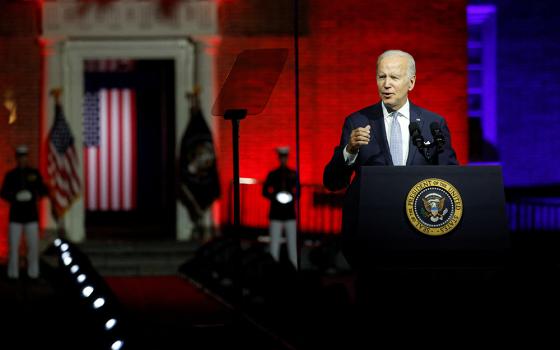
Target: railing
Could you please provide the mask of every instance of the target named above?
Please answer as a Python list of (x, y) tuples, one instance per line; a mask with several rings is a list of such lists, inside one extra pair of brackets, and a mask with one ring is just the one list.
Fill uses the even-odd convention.
[[(299, 231), (303, 233), (338, 234), (341, 228), (341, 210), (344, 191), (338, 192), (329, 192), (322, 185), (314, 184), (301, 184), (300, 209), (300, 217), (298, 221)], [(267, 229), (269, 222), (268, 216), (270, 204), (269, 200), (262, 196), (262, 182), (252, 179), (241, 179), (240, 190), (240, 209), (241, 213), (240, 224), (244, 227), (260, 229)], [(229, 214), (228, 222), (233, 223), (233, 203), (231, 195), (229, 201)]]
[(532, 198), (528, 198), (523, 200), (507, 203), (507, 210), (509, 221), (508, 225), (511, 231), (560, 231), (560, 199)]
[(560, 185), (553, 185), (551, 186), (509, 188), (505, 190), (506, 195), (508, 219), (508, 225), (511, 232), (520, 231), (555, 231), (560, 232)]

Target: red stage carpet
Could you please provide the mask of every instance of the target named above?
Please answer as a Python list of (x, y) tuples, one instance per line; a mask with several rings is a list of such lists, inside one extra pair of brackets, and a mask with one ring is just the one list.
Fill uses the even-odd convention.
[(210, 319), (214, 317), (217, 321), (231, 312), (231, 311), (195, 286), (187, 281), (175, 276), (131, 277), (113, 277), (105, 277), (108, 284), (122, 304), (128, 309), (138, 311), (160, 313), (169, 315), (172, 314), (180, 316), (192, 318), (193, 322), (198, 320), (202, 317)]
[(242, 314), (226, 306), (188, 281), (175, 276), (154, 276), (152, 277), (105, 277), (106, 281), (124, 307), (131, 332), (130, 342), (137, 349), (180, 349), (184, 348), (199, 349), (212, 349), (224, 346), (247, 349), (287, 349), (286, 344), (269, 333), (246, 319)]

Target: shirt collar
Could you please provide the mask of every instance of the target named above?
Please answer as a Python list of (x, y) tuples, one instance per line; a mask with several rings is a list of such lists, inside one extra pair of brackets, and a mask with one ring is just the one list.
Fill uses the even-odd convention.
[[(407, 119), (410, 119), (410, 106), (408, 98), (405, 103), (397, 112), (399, 113)], [(383, 102), (381, 104), (384, 117), (385, 118), (389, 118), (389, 113), (386, 107)]]

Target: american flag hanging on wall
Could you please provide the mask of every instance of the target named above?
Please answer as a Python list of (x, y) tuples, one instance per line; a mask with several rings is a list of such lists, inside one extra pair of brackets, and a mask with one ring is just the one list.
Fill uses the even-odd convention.
[(84, 153), (85, 199), (86, 209), (92, 211), (128, 211), (136, 209), (136, 185), (137, 181), (136, 160), (137, 149), (136, 144), (136, 127), (137, 123), (135, 93), (134, 89), (108, 88), (86, 93), (84, 103)]

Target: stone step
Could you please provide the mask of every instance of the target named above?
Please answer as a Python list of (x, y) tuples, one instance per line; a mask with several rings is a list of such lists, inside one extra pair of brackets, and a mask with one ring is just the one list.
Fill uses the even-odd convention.
[(138, 252), (149, 253), (164, 253), (187, 252), (193, 252), (197, 250), (200, 245), (194, 242), (166, 241), (86, 241), (78, 245), (82, 251), (88, 254), (95, 254), (99, 253), (104, 254), (119, 253), (134, 253)]
[(172, 275), (176, 274), (179, 266), (187, 260), (193, 257), (199, 245), (194, 242), (160, 241), (87, 241), (79, 244), (79, 248), (89, 259), (97, 271), (103, 276), (139, 276)]
[(181, 255), (182, 256), (164, 257), (154, 257), (150, 258), (134, 257), (115, 257), (99, 256), (89, 257), (91, 263), (95, 266), (118, 266), (141, 265), (146, 265), (157, 266), (181, 264), (191, 256), (187, 256)]
[(176, 275), (178, 272), (178, 265), (169, 264), (163, 265), (152, 265), (146, 264), (138, 265), (134, 265), (124, 265), (120, 266), (112, 265), (102, 266), (104, 265), (95, 266), (96, 270), (100, 275), (104, 277), (115, 276), (165, 276)]

